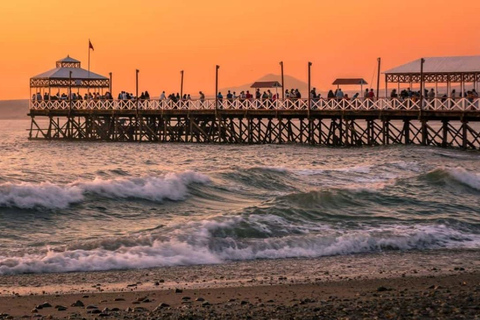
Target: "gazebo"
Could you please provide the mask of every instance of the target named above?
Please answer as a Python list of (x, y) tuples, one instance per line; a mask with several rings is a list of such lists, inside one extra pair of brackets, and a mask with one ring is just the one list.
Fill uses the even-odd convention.
[(81, 62), (68, 56), (67, 57), (56, 62), (56, 68), (50, 70), (30, 78), (30, 96), (32, 96), (32, 89), (34, 89), (43, 96), (46, 92), (51, 97), (51, 90), (56, 88), (59, 92), (62, 88), (68, 90), (68, 94), (70, 95), (72, 89), (76, 88), (79, 93), (81, 88), (90, 91), (91, 88), (96, 92), (100, 92), (103, 94), (103, 89), (109, 89), (111, 81), (106, 77), (81, 68)]
[(280, 88), (283, 86), (277, 81), (256, 81), (258, 82), (254, 82), (251, 86), (251, 88), (275, 88), (276, 93), (275, 91), (276, 97), (278, 94), (278, 88)]
[(465, 92), (465, 83), (472, 83), (476, 90), (480, 79), (480, 56), (452, 56), (450, 57), (431, 57), (423, 58), (423, 71), (422, 68), (422, 58), (418, 59), (397, 67), (391, 69), (384, 72), (385, 76), (385, 86), (387, 91), (388, 83), (397, 83), (400, 92), (400, 84), (419, 84), (422, 89), (425, 83), (435, 83), (436, 91), (438, 91), (438, 84), (447, 84), (447, 92), (450, 92), (451, 84), (456, 83), (460, 84), (461, 92)]
[(361, 87), (361, 92), (363, 92), (363, 85), (367, 85), (368, 83), (362, 78), (338, 78), (331, 84), (333, 85), (337, 85), (337, 89), (339, 89), (340, 85), (360, 85)]

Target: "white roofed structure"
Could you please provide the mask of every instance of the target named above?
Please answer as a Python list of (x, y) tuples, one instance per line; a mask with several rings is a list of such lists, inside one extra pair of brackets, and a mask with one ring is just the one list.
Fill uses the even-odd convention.
[[(446, 84), (448, 93), (454, 83), (460, 84), (460, 92), (466, 91), (466, 84), (470, 82), (475, 90), (480, 80), (480, 56), (451, 56), (447, 57), (433, 57), (421, 58), (388, 70), (384, 72), (385, 76), (385, 87), (387, 91), (388, 83), (397, 83), (400, 90), (400, 84), (419, 84), (423, 95), (424, 83), (434, 83), (436, 88), (435, 92), (438, 93), (438, 84)], [(423, 71), (422, 68), (422, 58), (423, 60)]]
[[(454, 56), (450, 57), (430, 57), (424, 58), (423, 72), (424, 82), (432, 83), (463, 82), (476, 82), (480, 81), (480, 56)], [(387, 82), (402, 83), (419, 83), (421, 72), (421, 58), (391, 69), (384, 72)]]
[(106, 77), (81, 68), (81, 62), (68, 56), (67, 57), (56, 62), (56, 68), (50, 70), (30, 78), (30, 88), (87, 88), (109, 88), (110, 84), (110, 79)]

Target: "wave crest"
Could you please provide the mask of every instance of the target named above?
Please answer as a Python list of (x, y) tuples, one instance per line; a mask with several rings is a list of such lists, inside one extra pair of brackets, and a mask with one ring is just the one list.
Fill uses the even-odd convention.
[(193, 183), (206, 183), (210, 182), (210, 178), (203, 174), (191, 171), (187, 171), (182, 173), (167, 173), (166, 175), (157, 177), (153, 176), (149, 177), (133, 178), (121, 178), (106, 180), (97, 178), (92, 181), (77, 181), (69, 184), (59, 185), (48, 182), (36, 183), (21, 182), (19, 183), (8, 183), (0, 184), (0, 206), (13, 207), (24, 209), (29, 209), (40, 207), (51, 209), (63, 209), (74, 203), (82, 202), (85, 198), (85, 194), (94, 194), (105, 197), (112, 198), (136, 198), (154, 201), (161, 201), (165, 199), (176, 201), (184, 199), (188, 192), (187, 187)]
[[(273, 216), (252, 216), (248, 218), (232, 217), (226, 219), (193, 221), (171, 225), (162, 230), (161, 234), (146, 236), (131, 236), (126, 239), (115, 239), (105, 240), (94, 245), (78, 245), (68, 248), (48, 249), (42, 253), (28, 254), (12, 257), (0, 256), (0, 275), (23, 273), (67, 272), (76, 271), (92, 271), (186, 265), (216, 264), (231, 260), (271, 259), (312, 257), (378, 252), (392, 250), (404, 250), (454, 248), (480, 248), (480, 235), (465, 233), (445, 225), (418, 225), (412, 226), (390, 225), (374, 228), (350, 230), (327, 228), (317, 232), (305, 230), (288, 231), (282, 236), (274, 236), (276, 229), (291, 229), (296, 227), (286, 220)], [(244, 237), (250, 227), (270, 235), (267, 237)]]
[(455, 182), (460, 183), (466, 186), (476, 190), (480, 190), (480, 174), (474, 172), (468, 171), (463, 168), (459, 167), (455, 168), (449, 168), (441, 167), (431, 171), (426, 174), (426, 178), (431, 181), (435, 182), (439, 181), (452, 180)]

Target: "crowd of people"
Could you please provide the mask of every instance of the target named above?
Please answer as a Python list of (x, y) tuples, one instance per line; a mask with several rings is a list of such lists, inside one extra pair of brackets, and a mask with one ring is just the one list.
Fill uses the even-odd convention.
[[(113, 100), (113, 97), (109, 91), (104, 94), (100, 94), (99, 92), (86, 92), (83, 96), (79, 93), (72, 92), (71, 95), (71, 100), (73, 101), (92, 100), (96, 101), (97, 100)], [(32, 101), (65, 101), (70, 100), (68, 93), (63, 93), (57, 92), (56, 94), (52, 95), (46, 92), (43, 95), (39, 92), (32, 95)]]
[[(444, 94), (440, 96), (436, 93), (433, 88), (429, 90), (424, 88), (423, 98), (430, 101), (436, 98), (441, 98), (442, 101), (444, 101), (448, 98), (455, 99), (461, 98), (465, 98), (471, 102), (480, 97), (475, 89), (465, 91), (462, 93), (457, 94), (456, 89), (452, 89), (450, 96)], [(411, 99), (415, 101), (419, 100), (422, 96), (420, 91), (413, 91), (409, 88), (403, 90), (398, 95), (397, 89), (393, 89), (390, 95), (390, 99), (395, 99), (404, 100)]]
[[(225, 100), (230, 101), (241, 101), (250, 100), (268, 101), (272, 102), (281, 99), (278, 92), (273, 93), (270, 89), (265, 90), (261, 93), (260, 89), (256, 89), (252, 94), (249, 90), (242, 91), (238, 94), (234, 91), (228, 90), (225, 96), (221, 92), (217, 92), (216, 99), (221, 102)], [(463, 98), (467, 98), (470, 102), (480, 97), (475, 89), (457, 93), (454, 88), (449, 95), (445, 94), (439, 96), (433, 88), (424, 90), (423, 98), (429, 100), (440, 98), (444, 101), (448, 98), (454, 99)], [(372, 88), (365, 90), (362, 98), (358, 92), (351, 97), (340, 88), (334, 90), (329, 90), (327, 94), (327, 100), (335, 100), (339, 101), (363, 99), (364, 100), (375, 100), (376, 96)], [(94, 101), (103, 100), (113, 100), (113, 95), (109, 92), (102, 94), (98, 92), (87, 92), (83, 96), (79, 93), (71, 93), (71, 100), (75, 101), (90, 100)], [(422, 96), (420, 91), (414, 91), (409, 88), (398, 91), (394, 88), (390, 94), (390, 99), (397, 99), (401, 101), (407, 100), (418, 101)], [(65, 101), (69, 100), (69, 94), (57, 92), (54, 96), (46, 92), (42, 95), (39, 91), (32, 96), (32, 101)], [(174, 103), (194, 100), (190, 94), (186, 94), (172, 93), (167, 95), (163, 90), (159, 97), (159, 101), (170, 101)], [(302, 99), (301, 92), (297, 89), (286, 89), (284, 95), (286, 100), (294, 101)], [(120, 101), (137, 100), (135, 95), (126, 91), (121, 91), (116, 98)], [(310, 99), (315, 102), (322, 99), (321, 93), (317, 93), (316, 87), (310, 91)], [(151, 100), (149, 92), (145, 91), (137, 98), (140, 100)], [(198, 92), (198, 100), (205, 101), (205, 94), (201, 91)]]

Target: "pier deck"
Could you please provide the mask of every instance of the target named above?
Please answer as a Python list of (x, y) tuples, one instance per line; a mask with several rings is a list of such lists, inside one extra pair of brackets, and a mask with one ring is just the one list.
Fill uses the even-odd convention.
[(471, 149), (480, 149), (480, 100), (456, 99), (434, 99), (424, 101), (379, 99), (375, 101), (368, 100), (342, 101), (330, 100), (263, 101), (257, 100), (237, 101), (182, 101), (178, 102), (153, 100), (145, 101), (32, 101), (30, 107), (31, 127), (29, 131), (29, 139), (49, 139), (107, 141), (188, 142), (261, 144), (266, 143), (297, 143), (332, 146), (367, 146), (397, 144), (412, 144)]

